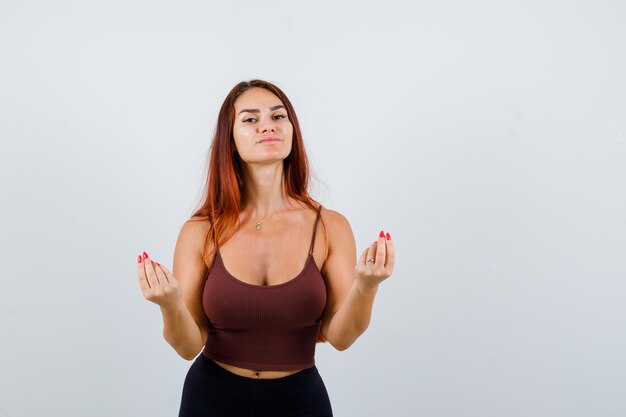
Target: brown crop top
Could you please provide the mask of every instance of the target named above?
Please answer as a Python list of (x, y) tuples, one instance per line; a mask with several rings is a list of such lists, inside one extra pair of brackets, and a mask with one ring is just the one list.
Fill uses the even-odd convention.
[(312, 255), (316, 232), (322, 206), (320, 205), (314, 225), (308, 258), (301, 272), (289, 281), (278, 285), (262, 286), (246, 283), (234, 277), (226, 270), (218, 250), (204, 285), (202, 302), (204, 311), (209, 321), (208, 338), (202, 352), (207, 357), (240, 367), (258, 370), (290, 370), (311, 368), (315, 364), (314, 356), (317, 337), (321, 324), (321, 318), (325, 308), (327, 296), (325, 283)]

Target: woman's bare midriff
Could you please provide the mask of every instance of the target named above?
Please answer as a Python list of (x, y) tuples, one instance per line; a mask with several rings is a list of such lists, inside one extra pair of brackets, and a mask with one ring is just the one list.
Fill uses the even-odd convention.
[(212, 359), (216, 363), (223, 368), (237, 375), (254, 379), (273, 379), (285, 377), (301, 371), (302, 370), (276, 371), (254, 370), (245, 368), (241, 368)]

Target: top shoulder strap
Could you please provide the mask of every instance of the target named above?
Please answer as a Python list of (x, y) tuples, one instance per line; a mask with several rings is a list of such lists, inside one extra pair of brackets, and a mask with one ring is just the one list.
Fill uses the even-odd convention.
[(322, 207), (321, 203), (318, 209), (316, 219), (314, 223), (313, 232), (311, 241), (310, 245), (309, 254), (310, 256), (313, 252), (313, 250), (315, 239), (317, 229), (317, 225), (320, 218), (320, 214)]

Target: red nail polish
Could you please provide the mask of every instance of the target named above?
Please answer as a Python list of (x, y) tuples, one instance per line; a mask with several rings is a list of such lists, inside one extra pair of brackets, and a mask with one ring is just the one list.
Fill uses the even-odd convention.
[(143, 255), (143, 259), (147, 259), (148, 257), (148, 255), (144, 250)]
[(372, 244), (377, 245), (377, 241), (373, 241), (375, 242)]
[(155, 263), (159, 266), (161, 265), (157, 262)]
[(141, 263), (142, 259), (141, 255), (139, 255), (137, 259), (137, 262), (140, 263)]
[(383, 231), (381, 229), (379, 236), (380, 237), (384, 237), (385, 236)]
[(389, 233), (387, 231), (386, 235), (386, 239), (389, 240), (391, 239), (391, 237)]

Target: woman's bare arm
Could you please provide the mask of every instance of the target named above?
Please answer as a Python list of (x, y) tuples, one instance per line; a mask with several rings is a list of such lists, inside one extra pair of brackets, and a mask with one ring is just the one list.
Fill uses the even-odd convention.
[(173, 274), (182, 288), (182, 299), (179, 303), (167, 307), (161, 306), (164, 326), (163, 331), (164, 338), (175, 350), (180, 356), (188, 360), (195, 358), (205, 344), (208, 336), (208, 322), (201, 303), (203, 286), (208, 271), (202, 255), (203, 244), (208, 228), (205, 222), (188, 220), (181, 228), (175, 248), (173, 264)]

